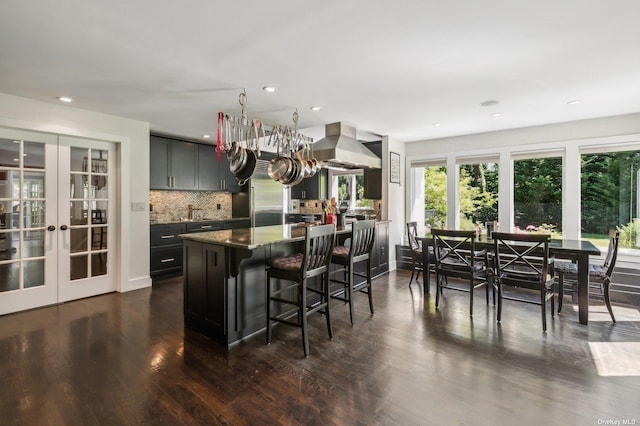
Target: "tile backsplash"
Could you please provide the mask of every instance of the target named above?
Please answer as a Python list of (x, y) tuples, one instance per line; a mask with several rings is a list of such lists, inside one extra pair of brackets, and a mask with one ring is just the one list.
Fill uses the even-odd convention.
[(150, 207), (150, 217), (151, 223), (157, 223), (177, 221), (188, 217), (188, 205), (193, 205), (195, 209), (200, 209), (194, 211), (194, 218), (201, 219), (223, 220), (232, 218), (232, 194), (225, 192), (197, 191), (166, 191), (152, 190), (149, 197)]

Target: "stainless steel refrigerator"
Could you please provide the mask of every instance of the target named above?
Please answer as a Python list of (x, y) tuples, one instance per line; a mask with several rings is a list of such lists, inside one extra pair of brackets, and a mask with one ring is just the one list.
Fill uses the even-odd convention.
[(280, 183), (268, 177), (268, 168), (269, 162), (264, 160), (258, 160), (254, 173), (251, 178), (250, 199), (250, 206), (252, 226), (256, 227), (283, 224), (285, 187)]

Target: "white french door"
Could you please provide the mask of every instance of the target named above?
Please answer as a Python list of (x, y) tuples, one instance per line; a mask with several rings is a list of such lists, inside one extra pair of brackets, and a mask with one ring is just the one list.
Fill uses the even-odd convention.
[(58, 169), (58, 237), (59, 259), (58, 282), (58, 301), (63, 302), (105, 293), (116, 290), (114, 275), (115, 257), (113, 254), (114, 240), (115, 205), (113, 198), (115, 175), (114, 159), (115, 145), (107, 142), (59, 136)]
[(114, 174), (113, 155), (115, 148), (113, 144), (40, 133), (0, 128), (0, 315), (109, 292), (115, 290), (113, 239), (114, 219)]

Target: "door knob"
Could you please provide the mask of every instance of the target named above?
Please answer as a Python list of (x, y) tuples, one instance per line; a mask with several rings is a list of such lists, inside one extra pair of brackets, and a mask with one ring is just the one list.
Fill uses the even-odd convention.
[(47, 227), (47, 230), (50, 231), (55, 231), (56, 227), (52, 225), (51, 225)]
[(68, 229), (67, 225), (62, 225), (61, 227), (60, 225), (60, 230), (63, 231), (67, 230)]

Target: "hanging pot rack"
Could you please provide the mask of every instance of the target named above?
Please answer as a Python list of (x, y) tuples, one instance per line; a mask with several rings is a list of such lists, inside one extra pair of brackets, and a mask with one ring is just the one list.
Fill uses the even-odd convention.
[[(315, 175), (321, 168), (320, 164), (312, 155), (312, 147), (313, 139), (300, 133), (297, 128), (299, 116), (297, 109), (293, 114), (293, 126), (279, 125), (270, 126), (267, 132), (267, 126), (260, 119), (249, 119), (247, 115), (247, 96), (245, 90), (239, 94), (239, 103), (241, 107), (241, 116), (218, 112), (217, 118), (216, 149), (219, 162), (223, 152), (227, 154), (231, 169), (241, 186), (251, 177), (256, 164), (256, 158), (261, 156), (261, 145), (275, 148), (278, 156), (269, 163), (269, 176), (287, 186), (297, 185), (304, 179)], [(272, 173), (275, 166), (280, 166), (280, 173)]]

